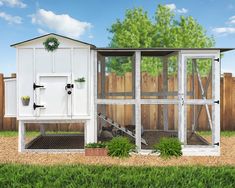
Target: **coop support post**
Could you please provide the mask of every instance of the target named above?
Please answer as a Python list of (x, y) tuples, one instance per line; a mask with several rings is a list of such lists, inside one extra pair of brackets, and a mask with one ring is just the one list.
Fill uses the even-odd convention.
[[(215, 103), (212, 106), (212, 119), (213, 123), (212, 130), (212, 140), (213, 144), (219, 144), (220, 146), (220, 103)], [(212, 64), (212, 75), (213, 73), (212, 80), (212, 97), (215, 101), (219, 101), (220, 102), (220, 66), (220, 62), (218, 61), (214, 61)], [(215, 59), (220, 57), (220, 53), (218, 52), (215, 57)]]
[[(168, 68), (167, 59), (165, 56), (163, 59), (163, 87), (164, 99), (167, 99), (168, 85)], [(164, 104), (163, 107), (163, 115), (164, 131), (168, 131), (168, 105)]]
[[(101, 97), (102, 99), (106, 99), (105, 92), (105, 81), (106, 83), (105, 78), (106, 80), (105, 71), (105, 58), (104, 56), (100, 56), (101, 72)], [(105, 114), (106, 116), (106, 107), (103, 103), (101, 106), (101, 110), (102, 114)], [(101, 121), (101, 125), (104, 126), (106, 122), (102, 120)]]
[(137, 151), (140, 151), (141, 149), (141, 102), (140, 104), (141, 97), (141, 93), (140, 89), (141, 85), (141, 72), (140, 68), (141, 64), (141, 52), (139, 51), (135, 51), (135, 68), (136, 66), (135, 73), (135, 102), (136, 100), (135, 107), (135, 121), (136, 141)]
[(40, 131), (41, 135), (45, 135), (45, 128), (43, 124), (40, 124)]
[(19, 121), (18, 134), (19, 134), (18, 137), (18, 150), (19, 152), (23, 152), (25, 148), (25, 123), (23, 121)]
[(184, 55), (181, 53), (179, 53), (178, 70), (178, 83), (179, 87), (178, 94), (179, 103), (178, 108), (178, 137), (180, 141), (186, 145), (187, 143), (187, 141), (186, 136), (187, 138), (186, 132), (187, 128), (185, 125), (185, 111), (186, 113), (184, 101), (185, 99), (185, 78), (186, 80), (185, 76), (186, 70), (185, 66), (185, 62)]

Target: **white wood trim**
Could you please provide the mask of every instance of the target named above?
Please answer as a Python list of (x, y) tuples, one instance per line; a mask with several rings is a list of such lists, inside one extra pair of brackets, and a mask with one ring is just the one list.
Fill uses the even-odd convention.
[[(213, 144), (218, 143), (220, 144), (220, 103), (219, 104), (214, 103), (214, 105), (212, 105), (212, 117), (213, 125), (214, 125), (212, 129), (212, 140)], [(221, 72), (220, 65), (221, 62), (214, 61), (216, 62), (213, 63), (212, 70), (214, 78), (211, 79), (214, 80), (214, 83), (212, 83), (212, 98), (214, 98), (214, 100), (219, 100), (219, 103), (220, 101), (220, 70)], [(215, 57), (216, 58), (220, 58), (220, 53), (217, 53)]]
[(18, 134), (18, 152), (23, 152), (25, 148), (25, 125), (24, 121), (19, 121), (19, 125), (18, 132), (19, 136)]
[(141, 96), (141, 61), (141, 51), (136, 51), (135, 54), (135, 69), (136, 67), (135, 74), (135, 142), (137, 143), (135, 143), (137, 147), (137, 151), (140, 151), (141, 149), (141, 106), (140, 102)]

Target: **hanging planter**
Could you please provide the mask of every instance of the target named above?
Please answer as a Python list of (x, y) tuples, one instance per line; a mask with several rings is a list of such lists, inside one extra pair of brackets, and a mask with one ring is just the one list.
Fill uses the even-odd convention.
[(43, 44), (45, 48), (48, 52), (51, 51), (52, 52), (58, 48), (60, 43), (59, 42), (57, 38), (53, 37), (48, 37), (50, 38), (47, 38)]
[(79, 78), (75, 80), (74, 80), (76, 85), (78, 89), (83, 89), (85, 86), (85, 79), (86, 78), (83, 77)]
[(30, 97), (28, 96), (22, 96), (21, 99), (23, 107), (24, 106), (28, 106), (30, 101)]

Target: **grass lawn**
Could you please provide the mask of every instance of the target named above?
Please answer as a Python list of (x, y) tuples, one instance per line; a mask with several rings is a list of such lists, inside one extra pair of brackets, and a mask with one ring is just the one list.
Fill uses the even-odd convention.
[[(0, 136), (5, 137), (14, 137), (18, 136), (18, 132), (16, 131), (0, 131)], [(230, 137), (235, 136), (235, 131), (222, 131), (221, 134), (222, 137)], [(38, 136), (40, 132), (32, 131), (27, 131), (26, 134), (26, 136), (33, 137)], [(196, 133), (200, 134), (198, 135), (205, 136), (210, 136), (212, 135), (211, 131), (200, 131)], [(46, 132), (49, 134), (57, 133), (60, 134), (77, 134), (80, 132)]]
[[(235, 131), (221, 131), (221, 137), (231, 137), (235, 136)], [(212, 132), (210, 131), (197, 131), (198, 134), (202, 136), (212, 136)]]
[(87, 166), (83, 165), (65, 166), (40, 166), (18, 165), (2, 164), (0, 167), (0, 188), (9, 187), (83, 187), (149, 187), (217, 187), (219, 188), (234, 187), (235, 183), (235, 167), (180, 167), (129, 167), (107, 166)]

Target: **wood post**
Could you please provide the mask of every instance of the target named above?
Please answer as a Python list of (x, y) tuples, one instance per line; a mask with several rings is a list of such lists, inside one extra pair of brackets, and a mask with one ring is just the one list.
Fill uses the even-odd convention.
[(4, 78), (3, 74), (0, 74), (0, 131), (3, 130), (3, 126), (4, 110)]
[(223, 107), (222, 105), (223, 113), (223, 121), (222, 130), (232, 130), (232, 119), (233, 113), (232, 115), (233, 110), (232, 91), (232, 83), (233, 85), (232, 73), (224, 73), (223, 84)]

